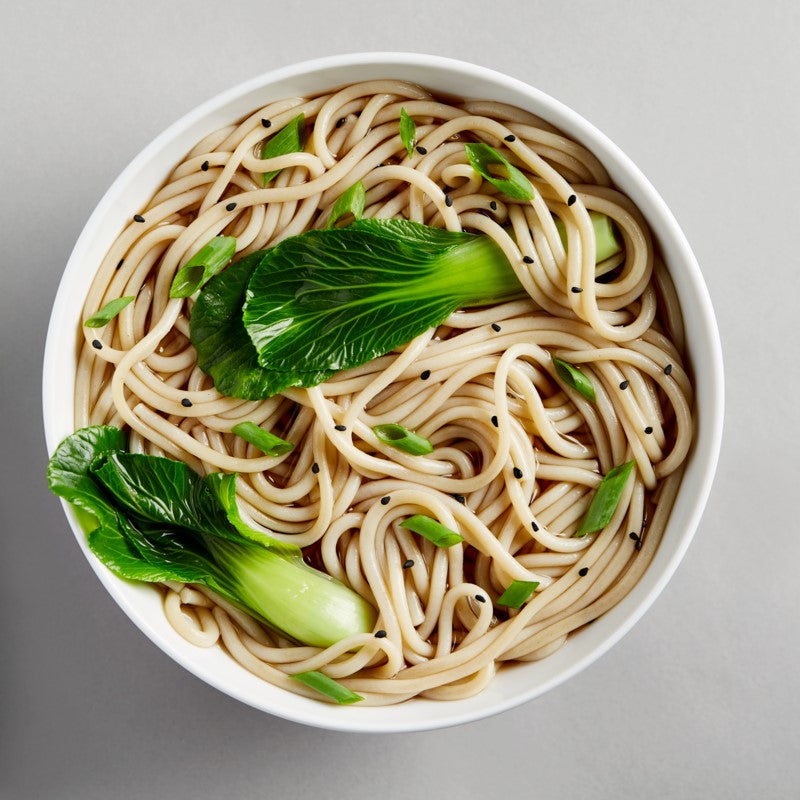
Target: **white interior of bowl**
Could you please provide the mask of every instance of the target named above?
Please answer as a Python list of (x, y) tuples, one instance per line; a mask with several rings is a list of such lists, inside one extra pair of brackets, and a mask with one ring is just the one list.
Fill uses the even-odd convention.
[(519, 106), (545, 118), (593, 151), (605, 165), (615, 183), (638, 205), (651, 225), (672, 274), (684, 313), (691, 360), (695, 367), (697, 434), (685, 476), (662, 543), (648, 571), (631, 593), (614, 609), (575, 635), (556, 653), (545, 660), (503, 669), (485, 691), (473, 698), (451, 702), (416, 700), (390, 707), (333, 706), (290, 694), (252, 676), (218, 648), (200, 649), (185, 642), (166, 622), (159, 594), (150, 586), (121, 581), (98, 562), (86, 547), (84, 534), (66, 503), (64, 507), (78, 542), (103, 585), (134, 623), (167, 654), (203, 680), (247, 704), (291, 720), (325, 728), (356, 731), (409, 731), (447, 726), (488, 716), (534, 698), (580, 671), (620, 639), (648, 608), (673, 574), (696, 529), (709, 492), (718, 456), (723, 416), (723, 377), (719, 337), (706, 286), (688, 243), (662, 199), (633, 163), (607, 138), (577, 114), (535, 88), (493, 71), (463, 62), (417, 54), (369, 53), (331, 57), (283, 68), (254, 79), (215, 97), (180, 119), (140, 153), (112, 185), (88, 221), (65, 269), (50, 320), (44, 363), (43, 390), (45, 432), (49, 453), (73, 428), (76, 331), (87, 288), (105, 252), (135, 211), (146, 203), (184, 154), (201, 138), (271, 100), (323, 90), (338, 85), (381, 76), (414, 81), (436, 91), (467, 97), (494, 99)]

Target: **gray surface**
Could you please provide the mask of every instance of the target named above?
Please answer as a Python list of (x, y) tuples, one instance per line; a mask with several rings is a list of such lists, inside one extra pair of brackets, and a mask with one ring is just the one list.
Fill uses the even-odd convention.
[[(798, 7), (797, 3), (734, 3), (384, 2), (137, 2), (13, 4), (0, 0), (2, 221), (0, 323), (3, 470), (0, 558), (0, 798), (246, 798), (585, 797), (604, 798), (797, 797), (800, 769), (797, 753), (798, 671), (798, 395), (797, 260), (800, 108), (796, 100)], [(715, 302), (725, 347), (728, 399), (725, 442), (716, 484), (698, 535), (675, 578), (650, 612), (619, 645), (586, 672), (541, 699), (492, 719), (446, 731), (400, 736), (341, 735), (308, 729), (255, 712), (209, 688), (174, 664), (137, 632), (97, 583), (42, 481), (46, 458), (40, 419), (40, 365), (49, 310), (69, 251), (97, 200), (130, 158), (158, 132), (203, 99), (260, 71), (318, 55), (369, 49), (428, 51), (479, 62), (527, 80), (577, 109), (625, 149), (662, 192), (694, 246)]]

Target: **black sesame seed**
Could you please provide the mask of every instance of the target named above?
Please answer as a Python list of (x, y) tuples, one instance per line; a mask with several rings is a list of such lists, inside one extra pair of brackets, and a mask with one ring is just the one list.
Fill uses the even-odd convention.
[(492, 200), (489, 204), (491, 210), (495, 211), (496, 209), (497, 211), (497, 205), (496, 201)]
[(228, 211), (232, 211), (236, 208), (237, 204), (235, 202), (231, 202), (226, 205), (226, 210)]
[(207, 160), (202, 163), (201, 168), (202, 171), (208, 171), (210, 165), (208, 160)]
[(485, 603), (486, 602), (486, 598), (482, 595), (479, 594), (475, 596), (475, 600), (481, 603)]
[(335, 125), (336, 128), (339, 128), (345, 124), (346, 120), (346, 118), (342, 118), (338, 119)]
[(491, 418), (491, 422), (494, 427), (498, 427), (499, 426), (498, 417), (494, 414)]
[(414, 562), (412, 559), (408, 559), (402, 565), (403, 569), (407, 569), (411, 568), (414, 564)]
[(577, 294), (582, 292), (584, 290), (580, 287), (574, 286), (572, 287), (571, 288), (571, 292)]
[(181, 401), (181, 406), (188, 408), (193, 406), (192, 401), (187, 398), (183, 398)]
[(95, 338), (92, 342), (92, 346), (96, 349), (98, 350), (102, 349), (102, 345), (103, 346), (101, 341)]
[(335, 430), (340, 431), (346, 431), (346, 426), (341, 424), (338, 424), (334, 426)]
[(496, 323), (492, 323), (491, 327), (495, 332), (499, 332), (501, 330), (501, 326), (500, 325)]
[(133, 216), (133, 220), (138, 223), (143, 223), (145, 222), (145, 218), (141, 215), (140, 214), (136, 214)]
[(314, 462), (311, 467), (311, 473), (317, 475), (320, 471), (320, 467), (318, 463)]
[(270, 128), (272, 123), (271, 124), (271, 120), (263, 118), (262, 117), (261, 122), (261, 123), (264, 128)]
[(527, 255), (522, 257), (523, 262), (527, 264), (531, 264), (534, 263), (534, 259)]
[(431, 375), (431, 371), (427, 369), (420, 374), (420, 379), (423, 380), (427, 380), (429, 379)]
[(645, 434), (652, 434), (653, 432), (653, 427), (651, 426), (647, 426), (644, 430)]
[(635, 544), (635, 550), (637, 550), (638, 551), (642, 549), (643, 543), (641, 539), (638, 539)]
[(505, 142), (513, 142), (516, 140), (516, 136), (512, 134), (509, 135), (504, 137)]
[(445, 205), (448, 207), (452, 207), (453, 203), (453, 198), (446, 194), (445, 197)]
[(635, 532), (631, 532), (630, 531), (629, 536), (632, 540), (637, 541), (639, 540), (639, 535)]
[(390, 502), (390, 498), (389, 496), (385, 496), (380, 499), (380, 503), (385, 506), (386, 505)]
[(381, 629), (381, 630), (376, 631), (375, 636), (375, 638), (384, 638), (388, 635), (386, 631)]
[(535, 532), (537, 532), (539, 531), (539, 527), (535, 521), (531, 521), (532, 530)]
[(417, 146), (416, 151), (421, 155), (426, 155), (428, 151), (425, 147), (421, 146)]
[(523, 473), (521, 469), (517, 467), (513, 467), (513, 473), (514, 477), (518, 479), (522, 479), (523, 475)]
[(572, 194), (573, 195), (570, 195), (567, 201), (568, 206), (572, 206), (576, 201), (577, 199), (576, 195)]
[(125, 259), (120, 259), (120, 260), (116, 266), (116, 270), (118, 270), (123, 266), (124, 260)]
[(466, 503), (466, 499), (464, 495), (458, 494), (454, 494), (453, 497), (455, 500), (461, 504), (465, 504)]
[(623, 380), (619, 385), (619, 389), (623, 390), (627, 389), (629, 385), (629, 381), (627, 380)]
[(578, 574), (582, 577), (588, 574), (589, 569), (587, 568), (589, 567), (584, 567), (579, 570)]
[(665, 375), (670, 375), (672, 371), (673, 367), (672, 364), (668, 364), (664, 367), (664, 371), (663, 369)]

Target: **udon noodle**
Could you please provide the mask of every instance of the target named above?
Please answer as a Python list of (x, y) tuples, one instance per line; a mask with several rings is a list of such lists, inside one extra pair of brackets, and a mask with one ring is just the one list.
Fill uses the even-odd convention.
[[(460, 699), (481, 691), (504, 664), (541, 659), (562, 647), (568, 636), (612, 608), (635, 585), (659, 546), (692, 437), (692, 392), (684, 361), (684, 336), (676, 293), (640, 210), (613, 186), (599, 159), (540, 118), (498, 102), (443, 98), (398, 80), (373, 80), (315, 96), (276, 100), (199, 141), (109, 249), (85, 299), (86, 317), (117, 296), (137, 297), (101, 334), (85, 329), (78, 365), (75, 426), (109, 423), (129, 430), (131, 450), (181, 459), (198, 472), (238, 472), (237, 493), (242, 510), (277, 537), (301, 545), (309, 562), (352, 587), (380, 611), (376, 631), (346, 639), (327, 649), (298, 645), (266, 628), (201, 587), (173, 583), (163, 587), (165, 613), (178, 634), (202, 648), (220, 644), (249, 672), (295, 693), (315, 694), (288, 675), (320, 669), (377, 705), (415, 698)], [(489, 307), (460, 311), (401, 348), (308, 389), (291, 389), (261, 402), (222, 397), (199, 367), (188, 335), (192, 301), (168, 298), (176, 270), (214, 235), (236, 236), (237, 258), (325, 224), (335, 200), (358, 179), (366, 188), (365, 218), (398, 218), (491, 236), (504, 251), (529, 297)], [(512, 201), (473, 171), (463, 152), (467, 141), (483, 141), (502, 150), (536, 187), (532, 202)], [(573, 537), (604, 472), (631, 458), (637, 466), (608, 526), (584, 538)], [(436, 450), (424, 459), (368, 444), (366, 431), (382, 421), (397, 422), (431, 440)], [(311, 125), (305, 151), (262, 161), (261, 144), (301, 111)], [(423, 513), (464, 535), (464, 545), (441, 549), (397, 524), (413, 513)], [(289, 455), (268, 458), (230, 430), (247, 419), (297, 444)], [(590, 209), (611, 217), (624, 246), (621, 253), (596, 267)], [(595, 404), (558, 383), (551, 359), (555, 355), (583, 369), (597, 387)], [(503, 609), (494, 602), (511, 580), (539, 581), (538, 591), (521, 610)], [(409, 159), (397, 130), (401, 107), (417, 120), (417, 149)], [(279, 176), (265, 189), (261, 173), (280, 168)], [(563, 246), (554, 217), (563, 223), (568, 247)]]

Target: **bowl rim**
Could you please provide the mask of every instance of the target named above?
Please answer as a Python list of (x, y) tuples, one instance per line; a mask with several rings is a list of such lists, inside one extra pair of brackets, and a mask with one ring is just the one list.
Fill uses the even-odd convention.
[[(676, 570), (694, 536), (709, 495), (720, 451), (724, 411), (724, 379), (721, 342), (711, 300), (699, 266), (689, 244), (666, 203), (633, 161), (607, 136), (571, 108), (529, 84), (489, 68), (443, 56), (404, 52), (364, 52), (327, 56), (280, 67), (244, 81), (211, 97), (177, 119), (141, 150), (111, 184), (88, 219), (74, 247), (60, 281), (48, 327), (43, 364), (43, 416), (48, 455), (65, 435), (57, 423), (64, 396), (55, 384), (58, 362), (63, 352), (67, 323), (74, 315), (67, 306), (66, 287), (81, 273), (81, 253), (117, 198), (121, 188), (172, 140), (239, 97), (279, 82), (322, 70), (373, 65), (387, 73), (393, 68), (424, 68), (436, 72), (456, 71), (463, 76), (501, 85), (548, 111), (541, 115), (572, 137), (591, 140), (590, 148), (606, 167), (611, 158), (616, 168), (629, 176), (645, 196), (650, 207), (648, 222), (653, 225), (652, 213), (658, 216), (658, 227), (680, 251), (682, 267), (701, 316), (695, 321), (701, 330), (707, 359), (702, 362), (703, 374), (708, 386), (703, 428), (694, 442), (691, 458), (702, 462), (692, 484), (694, 499), (683, 529), (675, 532), (672, 553), (645, 594), (625, 608), (631, 592), (612, 611), (625, 607), (613, 628), (587, 652), (552, 678), (485, 708), (469, 710), (469, 700), (448, 702), (454, 713), (438, 715), (435, 719), (391, 721), (391, 705), (385, 709), (388, 719), (358, 718), (359, 709), (333, 707), (282, 692), (303, 702), (288, 701), (286, 707), (274, 708), (268, 703), (256, 702), (252, 696), (177, 651), (174, 643), (154, 629), (144, 614), (121, 592), (125, 582), (106, 569), (88, 550), (82, 529), (68, 503), (61, 501), (76, 539), (101, 583), (133, 623), (173, 660), (210, 685), (252, 707), (306, 725), (340, 731), (381, 733), (431, 730), (485, 718), (532, 700), (577, 674), (615, 645), (648, 610)], [(688, 491), (683, 481), (678, 498)], [(654, 569), (651, 562), (642, 579)]]

